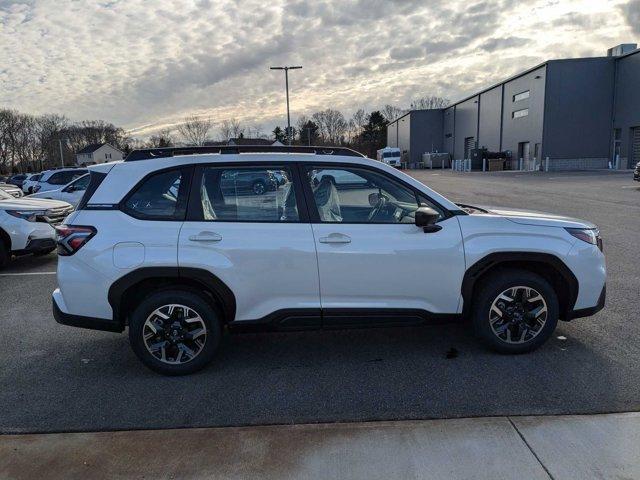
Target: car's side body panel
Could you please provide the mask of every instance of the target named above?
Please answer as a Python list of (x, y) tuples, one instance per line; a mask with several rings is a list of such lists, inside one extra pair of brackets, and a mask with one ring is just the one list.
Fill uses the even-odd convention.
[[(463, 245), (457, 217), (453, 217), (440, 222), (441, 230), (434, 233), (425, 233), (413, 224), (314, 224), (313, 228), (318, 252), (318, 265), (320, 277), (322, 307), (333, 309), (364, 309), (383, 308), (423, 310), (432, 313), (457, 313), (460, 301), (460, 286), (465, 269)], [(342, 235), (349, 239), (349, 243), (323, 243), (323, 239), (333, 236)]]
[(259, 319), (281, 309), (320, 309), (319, 287), (316, 254), (311, 227), (308, 223), (246, 223), (224, 222), (194, 222), (186, 221), (180, 233), (178, 267), (205, 268), (213, 273), (235, 293), (236, 303), (235, 321)]

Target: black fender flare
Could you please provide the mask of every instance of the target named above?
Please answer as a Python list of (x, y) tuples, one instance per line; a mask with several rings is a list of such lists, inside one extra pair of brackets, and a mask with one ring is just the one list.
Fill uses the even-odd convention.
[(201, 268), (179, 267), (144, 267), (132, 271), (121, 277), (112, 284), (108, 292), (108, 301), (112, 308), (114, 319), (124, 325), (124, 317), (121, 311), (122, 300), (129, 289), (142, 282), (155, 279), (165, 281), (173, 279), (180, 281), (185, 279), (202, 287), (213, 294), (219, 304), (226, 321), (234, 321), (236, 309), (236, 297), (226, 284), (210, 271)]
[(496, 252), (483, 257), (467, 269), (463, 278), (461, 292), (464, 302), (463, 313), (468, 313), (476, 282), (482, 275), (492, 269), (503, 265), (506, 267), (521, 264), (541, 264), (552, 269), (560, 275), (567, 291), (567, 298), (559, 298), (561, 305), (561, 318), (566, 318), (573, 309), (578, 295), (579, 284), (577, 278), (565, 263), (558, 257), (552, 254), (533, 252)]

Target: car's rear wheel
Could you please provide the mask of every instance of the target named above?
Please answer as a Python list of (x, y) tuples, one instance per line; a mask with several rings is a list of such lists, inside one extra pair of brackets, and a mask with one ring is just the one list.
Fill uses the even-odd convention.
[(261, 195), (265, 193), (266, 191), (266, 184), (261, 181), (257, 181), (253, 183), (252, 187), (253, 193), (257, 195)]
[(149, 368), (159, 373), (167, 375), (183, 375), (195, 372), (203, 368), (212, 360), (220, 342), (221, 332), (220, 320), (216, 311), (208, 301), (196, 293), (182, 290), (163, 290), (146, 297), (135, 309), (130, 319), (129, 332), (131, 346), (138, 358)]
[(473, 314), (473, 324), (477, 336), (492, 349), (502, 353), (524, 353), (536, 349), (550, 337), (557, 325), (559, 311), (557, 295), (549, 282), (542, 277), (531, 272), (522, 270), (502, 270), (482, 280), (483, 285), (474, 297)]

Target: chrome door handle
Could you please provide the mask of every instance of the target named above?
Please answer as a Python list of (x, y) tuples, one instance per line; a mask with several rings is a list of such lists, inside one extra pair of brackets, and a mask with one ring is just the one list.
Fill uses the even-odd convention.
[(333, 233), (328, 236), (319, 238), (319, 243), (330, 244), (344, 244), (351, 243), (351, 238), (346, 235), (338, 233)]
[(214, 232), (204, 232), (200, 232), (200, 233), (196, 235), (192, 235), (188, 237), (190, 241), (203, 242), (218, 242), (222, 240), (222, 236)]

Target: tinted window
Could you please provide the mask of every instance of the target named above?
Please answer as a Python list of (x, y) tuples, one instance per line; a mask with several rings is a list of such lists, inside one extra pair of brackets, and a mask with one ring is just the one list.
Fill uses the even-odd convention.
[(89, 184), (90, 179), (90, 175), (89, 174), (85, 174), (85, 175), (77, 179), (70, 184), (67, 188), (72, 187), (73, 189), (77, 191), (82, 190), (86, 190), (86, 189)]
[(88, 173), (84, 170), (73, 170), (71, 171), (63, 171), (52, 174), (50, 178), (45, 182), (53, 185), (65, 185), (69, 183), (80, 176)]
[(415, 223), (415, 210), (420, 206), (428, 206), (435, 208), (426, 198), (420, 198), (420, 204), (414, 191), (388, 175), (370, 170), (355, 168), (328, 169), (311, 167), (307, 172), (317, 210), (321, 221), (333, 223)]
[(252, 167), (238, 168), (216, 167), (205, 167), (203, 171), (199, 187), (200, 193), (201, 219), (211, 221), (295, 222), (299, 220), (298, 210), (290, 170), (285, 167)]
[(125, 201), (125, 211), (135, 217), (144, 219), (157, 220), (183, 220), (186, 209), (182, 190), (184, 186), (182, 169), (176, 169), (155, 174), (146, 179)]

